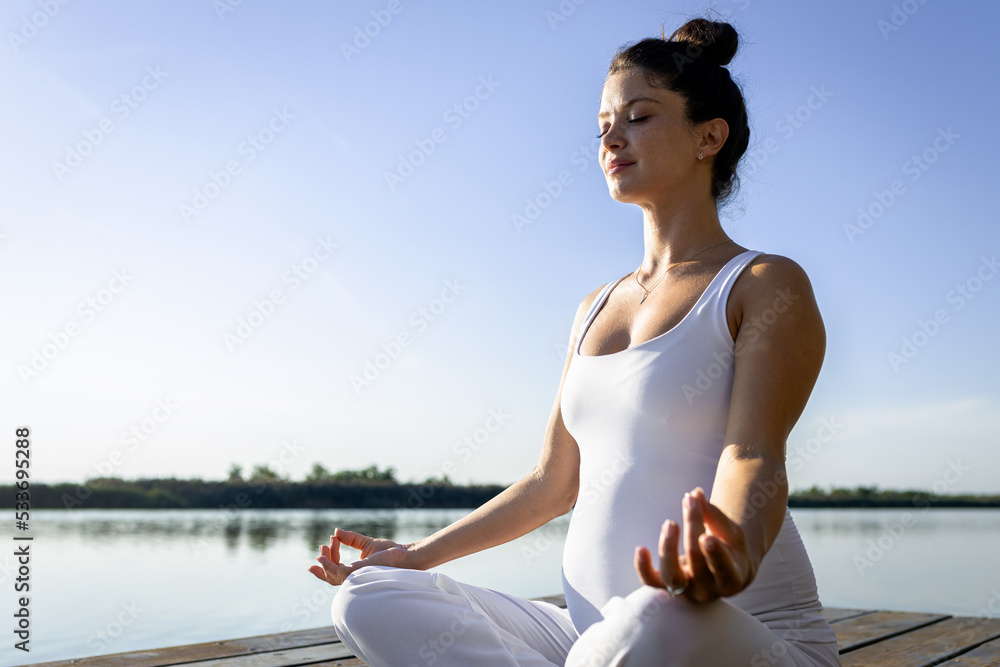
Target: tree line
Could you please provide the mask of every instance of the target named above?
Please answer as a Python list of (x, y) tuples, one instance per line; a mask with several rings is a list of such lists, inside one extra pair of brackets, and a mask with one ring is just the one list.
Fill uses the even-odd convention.
[[(264, 465), (256, 465), (246, 477), (241, 466), (233, 463), (225, 480), (180, 479), (176, 477), (128, 480), (117, 477), (98, 477), (88, 479), (83, 483), (32, 484), (29, 489), (31, 509), (119, 508), (196, 509), (214, 508), (263, 509), (283, 508), (308, 509), (344, 508), (475, 508), (502, 492), (505, 486), (497, 484), (455, 485), (446, 475), (417, 482), (399, 482), (392, 467), (382, 469), (375, 465), (360, 469), (332, 472), (316, 462), (303, 481), (294, 481)], [(13, 507), (16, 489), (14, 485), (0, 485), (0, 507)]]
[[(507, 486), (500, 484), (455, 485), (446, 475), (428, 478), (421, 482), (402, 482), (396, 478), (396, 468), (373, 465), (355, 470), (331, 471), (316, 462), (302, 481), (294, 481), (264, 465), (255, 465), (245, 477), (242, 466), (233, 463), (225, 480), (163, 478), (127, 480), (116, 477), (89, 478), (83, 483), (32, 484), (29, 488), (31, 509), (124, 508), (196, 509), (212, 508), (305, 509), (352, 508), (476, 508), (502, 492)], [(913, 508), (944, 507), (1000, 507), (1000, 495), (965, 494), (945, 495), (919, 490), (890, 490), (869, 486), (825, 489), (815, 486), (789, 494), (788, 506), (792, 508), (908, 507)], [(14, 508), (15, 485), (0, 485), (0, 507)]]

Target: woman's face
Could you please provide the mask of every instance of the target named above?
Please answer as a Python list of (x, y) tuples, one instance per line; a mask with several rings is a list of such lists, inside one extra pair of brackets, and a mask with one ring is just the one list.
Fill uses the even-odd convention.
[[(602, 138), (599, 160), (613, 199), (624, 203), (655, 204), (659, 201), (675, 200), (681, 192), (688, 196), (696, 191), (699, 139), (684, 116), (684, 98), (678, 94), (660, 87), (650, 86), (641, 72), (633, 69), (617, 73), (608, 78), (603, 88), (598, 123)], [(613, 160), (631, 164), (622, 168), (610, 165)]]

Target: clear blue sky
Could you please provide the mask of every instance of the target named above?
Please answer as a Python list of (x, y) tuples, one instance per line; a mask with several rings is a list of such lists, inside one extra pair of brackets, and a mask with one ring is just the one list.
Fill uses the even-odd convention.
[[(36, 482), (79, 481), (98, 474), (224, 478), (230, 464), (268, 464), (299, 480), (317, 460), (331, 469), (394, 465), (403, 480), (449, 473), (453, 481), (513, 482), (534, 466), (556, 392), (574, 312), (585, 294), (637, 267), (642, 257), (641, 211), (612, 201), (595, 158), (600, 87), (615, 48), (702, 14), (706, 5), (687, 2), (584, 2), (562, 17), (557, 2), (279, 2), (274, 1), (68, 2), (50, 17), (38, 1), (18, 0), (2, 5), (0, 129), (0, 288), (4, 310), (0, 394), (9, 460), (3, 478), (12, 480), (14, 427), (30, 424), (34, 435), (32, 470)], [(793, 257), (810, 274), (828, 330), (827, 360), (811, 400), (789, 442), (791, 487), (872, 485), (1000, 492), (996, 331), (1000, 326), (996, 187), (996, 30), (1000, 9), (991, 3), (898, 2), (780, 3), (724, 0), (714, 5), (741, 32), (741, 50), (730, 67), (748, 98), (753, 133), (740, 196), (723, 212), (725, 228), (743, 246)], [(398, 354), (360, 391), (352, 379), (399, 337)], [(535, 215), (519, 228), (513, 215)]]

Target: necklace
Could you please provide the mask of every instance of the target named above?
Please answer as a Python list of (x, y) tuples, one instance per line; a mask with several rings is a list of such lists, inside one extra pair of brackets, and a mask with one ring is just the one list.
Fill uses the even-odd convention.
[(705, 247), (695, 253), (686, 259), (668, 266), (657, 280), (648, 290), (639, 282), (637, 269), (635, 273), (635, 279), (640, 288), (645, 292), (638, 304), (642, 304), (645, 299), (649, 294), (663, 278), (670, 269), (682, 263), (688, 262), (702, 252), (710, 248), (726, 242), (730, 240), (728, 238), (724, 240)]

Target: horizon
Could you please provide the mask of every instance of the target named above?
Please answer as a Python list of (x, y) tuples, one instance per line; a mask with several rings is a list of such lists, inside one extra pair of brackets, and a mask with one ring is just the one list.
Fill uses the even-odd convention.
[[(940, 492), (932, 488), (904, 488), (858, 485), (851, 487), (813, 485), (809, 487), (789, 487), (789, 495), (799, 494), (816, 490), (829, 494), (838, 491), (884, 493), (911, 493), (943, 497), (964, 495), (995, 496), (1000, 497), (1000, 492), (990, 492), (970, 490), (952, 493)], [(84, 486), (97, 481), (112, 480), (130, 483), (157, 481), (190, 481), (208, 483), (249, 483), (254, 481), (255, 470), (248, 475), (241, 473), (240, 480), (232, 481), (228, 476), (219, 478), (189, 477), (131, 477), (103, 476), (86, 478), (82, 480), (63, 481), (51, 483), (45, 482), (36, 482), (50, 487), (60, 485), (80, 485)], [(403, 486), (432, 486), (438, 484), (443, 480), (426, 478), (422, 480), (413, 478), (401, 479), (395, 477), (390, 480), (367, 480), (335, 481), (341, 484), (374, 484), (385, 481)], [(506, 482), (482, 480), (465, 483), (459, 483), (448, 479), (447, 486), (496, 486), (507, 487), (518, 480)], [(309, 480), (304, 477), (297, 479), (290, 477), (267, 478), (267, 483), (278, 482), (289, 484), (312, 483), (335, 483), (331, 479)], [(361, 470), (326, 470), (331, 475), (361, 471)], [(380, 472), (390, 472), (391, 467)]]

